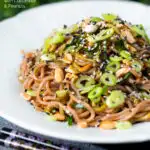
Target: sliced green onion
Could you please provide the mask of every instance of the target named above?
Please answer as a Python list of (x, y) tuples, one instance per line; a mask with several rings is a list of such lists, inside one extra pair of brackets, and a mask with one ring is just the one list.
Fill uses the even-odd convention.
[(75, 53), (76, 51), (75, 47), (74, 46), (70, 46), (66, 48), (65, 51), (71, 53)]
[(95, 40), (93, 36), (88, 36), (87, 39), (90, 43), (95, 43)]
[(150, 93), (144, 92), (141, 93), (141, 94), (144, 99), (149, 100), (150, 100)]
[(106, 104), (108, 107), (109, 108), (114, 108), (119, 106), (124, 103), (125, 99), (125, 96), (123, 92), (119, 90), (114, 90), (114, 92), (113, 90), (109, 96), (108, 96), (106, 100)]
[(82, 88), (90, 86), (95, 84), (95, 80), (92, 78), (86, 75), (81, 76), (78, 80), (77, 80), (75, 85), (76, 85), (77, 88), (82, 89)]
[(138, 72), (140, 72), (142, 69), (142, 64), (141, 63), (137, 61), (133, 61), (131, 65), (133, 69), (134, 69)]
[(131, 30), (133, 31), (144, 38), (150, 43), (150, 41), (147, 34), (146, 33), (146, 32), (142, 24), (138, 25), (135, 25), (131, 26)]
[(101, 82), (105, 85), (109, 86), (113, 86), (116, 85), (117, 80), (115, 76), (113, 74), (109, 73), (104, 73), (101, 77)]
[(56, 121), (57, 120), (54, 116), (50, 114), (51, 115), (49, 115), (46, 117), (48, 121)]
[(79, 28), (77, 24), (74, 24), (68, 28), (67, 31), (69, 33), (73, 33), (77, 31), (78, 31)]
[(131, 30), (138, 34), (139, 35), (140, 35), (145, 38), (145, 35), (143, 34), (145, 34), (142, 29), (141, 27), (140, 29), (140, 25), (132, 25), (131, 28)]
[(146, 61), (146, 65), (150, 68), (150, 58)]
[(103, 17), (105, 21), (112, 21), (116, 19), (118, 17), (114, 14), (102, 14), (102, 18)]
[(121, 57), (125, 58), (126, 59), (131, 60), (131, 55), (128, 51), (122, 50), (120, 53)]
[(68, 91), (66, 90), (60, 90), (56, 91), (56, 96), (59, 98), (64, 98), (68, 95)]
[(50, 44), (58, 44), (63, 43), (65, 39), (64, 35), (60, 34), (61, 33), (56, 33), (56, 35), (50, 40)]
[(121, 61), (123, 59), (121, 57), (117, 56), (110, 56), (110, 60), (116, 62)]
[(131, 128), (132, 126), (131, 122), (127, 121), (118, 121), (118, 123), (117, 121), (115, 125), (117, 129), (122, 130)]
[(101, 87), (95, 87), (92, 91), (88, 93), (88, 97), (92, 102), (96, 103), (100, 101), (100, 96), (101, 96), (103, 92), (103, 88)]
[(42, 50), (42, 54), (44, 54), (48, 53), (48, 48), (45, 48), (45, 46)]
[(120, 40), (116, 41), (115, 45), (115, 49), (119, 51), (123, 50), (124, 48), (125, 50), (125, 45), (123, 40)]
[(93, 22), (97, 22), (102, 21), (102, 19), (98, 17), (92, 17), (89, 19)]
[(35, 97), (36, 96), (36, 92), (32, 90), (27, 90), (26, 93), (31, 96)]
[(114, 29), (112, 28), (104, 30), (103, 30), (98, 34), (96, 35), (95, 39), (96, 41), (100, 41), (105, 40), (111, 37), (114, 33)]
[(44, 54), (48, 53), (48, 49), (50, 45), (50, 41), (51, 39), (50, 38), (46, 38), (44, 42), (44, 47), (42, 51), (43, 55)]
[(102, 95), (106, 95), (104, 94), (107, 93), (108, 90), (108, 86), (106, 84), (104, 87), (103, 85), (103, 90)]
[(84, 87), (79, 90), (81, 91), (80, 94), (84, 94), (87, 93), (92, 90), (95, 86), (96, 85), (92, 85), (90, 86)]
[(77, 31), (78, 31), (79, 28), (77, 24), (74, 24), (69, 27), (65, 28), (60, 28), (57, 30), (56, 31), (57, 33), (62, 34), (73, 33)]
[(116, 72), (120, 67), (120, 63), (118, 62), (110, 62), (106, 67), (107, 70), (109, 71)]
[(41, 60), (46, 61), (52, 61), (56, 59), (56, 55), (54, 53), (50, 53), (48, 54), (44, 54), (41, 56)]

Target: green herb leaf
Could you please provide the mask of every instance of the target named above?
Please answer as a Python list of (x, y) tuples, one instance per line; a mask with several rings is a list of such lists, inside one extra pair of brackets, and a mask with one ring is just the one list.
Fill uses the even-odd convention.
[(73, 120), (72, 116), (68, 116), (67, 119), (68, 126), (72, 126), (73, 122)]
[(123, 80), (125, 80), (129, 78), (132, 74), (133, 73), (129, 72), (124, 76)]

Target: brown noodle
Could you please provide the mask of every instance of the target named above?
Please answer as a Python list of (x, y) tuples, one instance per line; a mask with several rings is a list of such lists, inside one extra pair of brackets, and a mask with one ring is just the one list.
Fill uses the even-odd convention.
[[(105, 96), (102, 97), (100, 103), (96, 104), (90, 101), (87, 97), (81, 94), (79, 89), (75, 85), (75, 83), (80, 76), (85, 75), (90, 76), (95, 79), (96, 82), (99, 81), (101, 75), (103, 71), (103, 67), (105, 66), (105, 59), (101, 56), (104, 52), (102, 50), (98, 64), (93, 60), (88, 58), (83, 52), (78, 52), (74, 54), (64, 52), (66, 45), (70, 39), (70, 34), (66, 39), (66, 43), (51, 45), (49, 48), (50, 53), (55, 51), (57, 57), (55, 61), (41, 61), (39, 59), (42, 55), (41, 51), (32, 52), (28, 53), (24, 53), (24, 58), (21, 64), (20, 69), (20, 75), (19, 79), (23, 84), (24, 91), (23, 91), (22, 95), (34, 105), (35, 109), (41, 111), (46, 112), (56, 117), (57, 120), (62, 121), (66, 121), (68, 116), (72, 116), (75, 123), (76, 123), (81, 127), (99, 126), (100, 122), (110, 121), (108, 122), (118, 121), (129, 121), (133, 122), (140, 121), (149, 121), (150, 119), (148, 116), (150, 112), (150, 100), (144, 100), (137, 97), (136, 92), (134, 96), (134, 91), (138, 90), (137, 88), (144, 88), (141, 90), (150, 91), (150, 82), (149, 77), (145, 78), (142, 74), (138, 72), (129, 66), (130, 62), (127, 61), (121, 66), (122, 68), (116, 72), (116, 76), (120, 79), (126, 74), (129, 73), (131, 75), (127, 81), (120, 84), (113, 86), (108, 87), (108, 91)], [(120, 90), (128, 95), (125, 99), (125, 103), (115, 108), (108, 108), (105, 103), (106, 96), (108, 96), (111, 90)], [(58, 97), (56, 93), (59, 90), (68, 90), (68, 95), (64, 98)], [(113, 50), (109, 45), (114, 45), (113, 41), (108, 41), (108, 55), (116, 53), (115, 47)], [(144, 49), (139, 53), (141, 58), (143, 53), (145, 53), (150, 56), (150, 50)], [(34, 95), (27, 95), (26, 91), (28, 90), (35, 91)], [(125, 42), (132, 47), (129, 51), (133, 50), (133, 45), (128, 41)], [(121, 31), (119, 26), (116, 30), (117, 30), (117, 34), (121, 34), (122, 30)], [(148, 70), (147, 64), (143, 65), (143, 70), (147, 68)], [(75, 105), (78, 104), (82, 106), (81, 108), (76, 108)], [(99, 66), (103, 66), (101, 67), (101, 71), (99, 71)], [(125, 30), (129, 26), (125, 25)], [(134, 85), (136, 83), (137, 89)], [(103, 47), (101, 45), (100, 49)], [(139, 50), (138, 48), (136, 54)], [(88, 43), (89, 45), (92, 43)]]

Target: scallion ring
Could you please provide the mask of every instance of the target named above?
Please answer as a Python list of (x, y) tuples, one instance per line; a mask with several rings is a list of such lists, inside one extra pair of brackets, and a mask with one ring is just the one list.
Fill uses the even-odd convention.
[(114, 33), (114, 29), (112, 28), (104, 30), (103, 30), (98, 34), (96, 35), (95, 40), (98, 41), (102, 41), (107, 39), (111, 37)]
[(113, 74), (109, 73), (104, 73), (101, 77), (101, 82), (105, 85), (109, 86), (113, 86), (116, 85), (117, 80), (115, 76)]
[(131, 60), (131, 55), (128, 51), (122, 50), (120, 53), (121, 57), (125, 58), (126, 59)]
[(103, 88), (101, 87), (95, 87), (92, 91), (88, 93), (88, 97), (92, 102), (96, 103), (100, 101), (100, 96), (101, 96), (103, 92)]
[(108, 107), (109, 108), (114, 108), (119, 106), (124, 103), (125, 99), (125, 96), (123, 92), (119, 90), (114, 90), (114, 92), (113, 90), (109, 96), (108, 96), (106, 100), (106, 104)]
[(116, 72), (120, 67), (120, 63), (118, 62), (112, 62), (108, 63), (108, 65), (106, 67), (107, 70), (109, 71)]

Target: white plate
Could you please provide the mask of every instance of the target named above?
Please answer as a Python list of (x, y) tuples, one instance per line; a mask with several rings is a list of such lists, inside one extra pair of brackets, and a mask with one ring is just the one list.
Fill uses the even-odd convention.
[(150, 123), (142, 123), (134, 126), (130, 130), (120, 131), (115, 130), (109, 131), (100, 130), (99, 128), (93, 128), (81, 129), (74, 126), (69, 128), (66, 123), (52, 122), (48, 121), (43, 113), (36, 112), (31, 105), (24, 100), (19, 96), (20, 90), (20, 86), (17, 79), (17, 72), (21, 58), (20, 50), (23, 49), (28, 50), (28, 51), (33, 49), (38, 48), (42, 45), (44, 38), (50, 33), (52, 29), (60, 26), (64, 24), (70, 24), (75, 22), (85, 17), (90, 16), (100, 16), (101, 13), (110, 12), (116, 13), (125, 19), (130, 21), (134, 23), (143, 23), (146, 27), (150, 27), (150, 21), (148, 20), (150, 12), (150, 7), (136, 3), (130, 2), (125, 2), (91, 1), (92, 2), (86, 1), (80, 2), (67, 2), (49, 5), (44, 6), (26, 11), (20, 14), (13, 18), (4, 21), (0, 23), (0, 115), (12, 122), (22, 127), (35, 132), (46, 135), (58, 138), (70, 140), (83, 142), (102, 143), (110, 143), (133, 142), (138, 142), (148, 140), (150, 140)]

